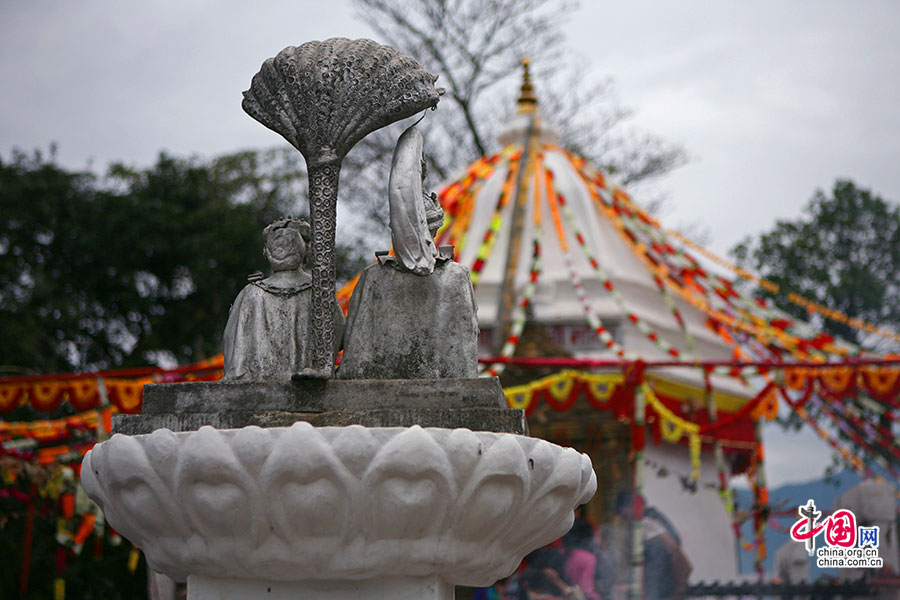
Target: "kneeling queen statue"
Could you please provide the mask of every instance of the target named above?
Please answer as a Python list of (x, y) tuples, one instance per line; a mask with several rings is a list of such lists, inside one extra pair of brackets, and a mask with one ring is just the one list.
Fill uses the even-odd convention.
[(344, 352), (337, 376), (344, 379), (384, 379), (471, 378), (477, 376), (477, 345), (478, 329), (474, 293), (468, 269), (453, 260), (453, 246), (435, 247), (434, 238), (443, 221), (443, 212), (435, 196), (423, 193), (425, 169), (422, 135), (413, 125), (400, 136), (394, 153), (389, 184), (390, 224), (394, 257), (387, 252), (376, 252), (377, 261), (363, 271), (351, 297), (343, 343)]
[[(308, 366), (311, 352), (310, 329), (311, 276), (303, 267), (306, 261), (310, 230), (309, 224), (304, 220), (287, 217), (270, 223), (263, 231), (264, 245), (263, 253), (272, 268), (272, 274), (264, 279), (262, 274), (250, 275), (249, 282), (238, 295), (231, 309), (224, 334), (224, 380), (239, 381), (287, 381)], [(335, 299), (334, 305), (336, 330), (342, 332), (344, 316)]]

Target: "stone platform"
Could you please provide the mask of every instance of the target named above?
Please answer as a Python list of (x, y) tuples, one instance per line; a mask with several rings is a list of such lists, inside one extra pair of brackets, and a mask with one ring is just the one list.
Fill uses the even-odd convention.
[(498, 378), (468, 379), (372, 380), (303, 380), (283, 383), (201, 382), (146, 385), (143, 394), (143, 411), (141, 415), (118, 415), (113, 418), (113, 432), (129, 435), (148, 434), (161, 427), (175, 432), (196, 430), (205, 425), (221, 429), (241, 428), (246, 426), (285, 427), (302, 420), (316, 426), (345, 426), (354, 424), (370, 427), (408, 427), (412, 425), (527, 435), (527, 423), (522, 410), (508, 408)]

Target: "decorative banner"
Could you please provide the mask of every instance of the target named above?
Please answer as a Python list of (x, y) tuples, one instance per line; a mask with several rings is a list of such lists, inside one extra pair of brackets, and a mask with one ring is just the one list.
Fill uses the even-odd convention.
[(147, 383), (153, 383), (153, 378), (148, 379), (134, 380), (120, 380), (110, 379), (106, 380), (106, 385), (109, 395), (110, 400), (123, 414), (135, 414), (140, 413), (143, 387)]
[(57, 381), (46, 381), (44, 382), (36, 382), (30, 386), (29, 391), (32, 406), (37, 410), (41, 412), (50, 412), (59, 407), (63, 400), (68, 387), (64, 383)]
[(577, 391), (575, 388), (575, 383), (576, 379), (573, 377), (562, 377), (550, 383), (545, 389), (548, 393), (548, 400), (552, 399), (554, 407), (569, 404), (572, 400), (573, 395), (577, 395)]
[[(508, 172), (489, 223), (489, 227), (483, 238), (474, 262), (470, 268), (473, 287), (477, 287), (481, 273), (488, 259), (502, 224), (501, 212), (508, 202), (513, 191), (515, 177), (521, 164), (517, 160), (521, 153), (510, 156)], [(460, 250), (463, 249), (464, 244), (460, 244)]]
[[(900, 334), (885, 329), (856, 318), (851, 317), (840, 311), (829, 308), (793, 292), (787, 294), (788, 301), (803, 307), (810, 313), (817, 313), (829, 319), (868, 333), (872, 333), (896, 342), (900, 342)], [(753, 282), (771, 293), (779, 293), (780, 285), (750, 272), (722, 258), (673, 229), (666, 229), (665, 233), (677, 239), (687, 246), (700, 253), (708, 259), (735, 272), (738, 276)]]
[(481, 188), (482, 183), (490, 177), (497, 169), (508, 165), (510, 157), (515, 154), (513, 146), (508, 146), (501, 153), (476, 161), (459, 179), (443, 189), (438, 196), (445, 213), (445, 222), (436, 235), (436, 245), (449, 244), (455, 245), (462, 249), (466, 242), (466, 235), (471, 219), (475, 204), (473, 198)]
[(582, 382), (583, 388), (587, 396), (590, 403), (596, 408), (607, 408), (607, 404), (613, 396), (616, 386), (624, 381), (623, 375), (618, 374), (608, 373), (600, 374), (579, 372), (576, 377)]
[[(500, 359), (507, 360), (513, 356), (517, 347), (527, 319), (527, 308), (531, 303), (541, 271), (541, 252), (540, 237), (536, 236), (533, 243), (533, 251), (531, 264), (529, 270), (530, 274), (528, 282), (514, 310), (511, 321), (509, 334), (500, 352)], [(499, 376), (505, 369), (506, 363), (499, 361), (483, 370), (480, 376)]]
[[(630, 596), (632, 600), (644, 600), (644, 566), (645, 555), (643, 525), (643, 514), (644, 506), (642, 500), (644, 477), (644, 446), (642, 437), (633, 434), (632, 439), (634, 455), (633, 468), (633, 501), (635, 505), (634, 517), (632, 525), (632, 554), (631, 558), (632, 576), (632, 581), (630, 589)], [(639, 362), (635, 369), (636, 381), (629, 381), (630, 384), (635, 385), (633, 401), (634, 407), (633, 428), (643, 434), (645, 426), (647, 392), (649, 388), (644, 381), (642, 367)], [(635, 447), (636, 438), (641, 438), (639, 447)]]
[(783, 370), (785, 383), (790, 389), (797, 390), (801, 390), (807, 388), (807, 378), (811, 371), (810, 369), (800, 368), (787, 368)]
[(767, 554), (765, 539), (765, 525), (768, 520), (769, 506), (769, 495), (765, 477), (764, 460), (764, 452), (762, 440), (762, 420), (757, 420), (756, 425), (757, 446), (756, 459), (753, 470), (755, 476), (751, 480), (756, 504), (754, 515), (756, 553), (754, 562), (756, 571), (761, 581), (764, 576), (763, 564)]
[(509, 407), (515, 409), (521, 409), (527, 412), (532, 401), (535, 390), (529, 386), (521, 386), (521, 387), (505, 389), (504, 392)]
[[(597, 205), (635, 253), (646, 262), (649, 269), (679, 293), (683, 299), (728, 327), (748, 333), (768, 346), (774, 342), (795, 356), (806, 356), (811, 352), (826, 350), (842, 355), (847, 355), (849, 345), (836, 346), (831, 338), (820, 334), (813, 338), (805, 338), (801, 332), (791, 333), (799, 324), (771, 316), (761, 303), (747, 299), (736, 292), (729, 281), (708, 275), (692, 257), (668, 243), (658, 224), (633, 204), (624, 191), (607, 183), (606, 178), (595, 173), (588, 173), (586, 161), (570, 153), (566, 153), (595, 199)], [(722, 302), (723, 310), (714, 308), (712, 302)], [(645, 243), (638, 239), (642, 234), (650, 237)], [(719, 327), (714, 327), (719, 334), (723, 333)], [(727, 341), (732, 336), (721, 336)]]
[(223, 356), (219, 355), (207, 360), (183, 367), (166, 370), (154, 367), (100, 372), (92, 375), (55, 375), (0, 378), (0, 414), (7, 413), (27, 403), (38, 412), (49, 412), (55, 410), (67, 402), (76, 412), (82, 412), (111, 403), (122, 413), (140, 413), (143, 386), (148, 383), (163, 383), (189, 381), (214, 381), (222, 378)]
[(856, 371), (850, 367), (836, 367), (838, 368), (820, 369), (818, 373), (819, 381), (820, 386), (824, 387), (830, 394), (841, 396), (846, 396), (854, 392), (857, 375)]
[(11, 411), (25, 403), (25, 399), (27, 396), (25, 384), (7, 384), (5, 385), (0, 385), (0, 413), (5, 413)]
[[(900, 395), (900, 368), (880, 368), (869, 366), (859, 368), (859, 382), (866, 392), (874, 398), (880, 401), (888, 403), (895, 408), (900, 408), (900, 401), (897, 400)], [(890, 359), (899, 355), (888, 355)]]
[(110, 433), (110, 416), (119, 412), (115, 406), (110, 406), (100, 410), (92, 410), (62, 418), (54, 420), (42, 420), (13, 422), (7, 421), (0, 421), (0, 441), (22, 438), (34, 439), (38, 441), (59, 438), (73, 431), (85, 431), (92, 432), (101, 427), (106, 433)]
[(659, 422), (659, 429), (662, 439), (667, 442), (674, 444), (679, 442), (683, 436), (685, 432), (676, 422), (664, 419)]
[[(571, 408), (579, 395), (583, 394), (590, 404), (600, 410), (608, 411), (624, 422), (631, 422), (630, 410), (631, 396), (626, 392), (625, 377), (620, 373), (593, 373), (567, 369), (558, 373), (535, 380), (525, 385), (504, 388), (508, 404), (512, 408), (521, 408), (530, 416), (542, 399), (554, 410), (563, 411)], [(745, 452), (756, 447), (755, 443), (747, 445), (752, 437), (752, 419), (759, 406), (770, 400), (775, 385), (771, 384), (736, 411), (727, 413), (715, 422), (697, 423), (676, 415), (671, 406), (677, 406), (683, 401), (667, 396), (665, 401), (647, 382), (647, 390), (643, 391), (648, 410), (652, 411), (654, 425), (662, 438), (675, 443), (687, 437), (691, 459), (693, 475), (699, 476), (702, 435), (710, 442), (717, 440), (732, 451)], [(653, 375), (648, 380), (656, 381)], [(739, 439), (731, 439), (736, 434)]]
[(624, 382), (624, 378), (621, 374), (611, 373), (598, 374), (569, 370), (565, 370), (559, 373), (538, 379), (522, 386), (507, 387), (503, 390), (510, 408), (519, 408), (531, 412), (534, 408), (532, 404), (538, 397), (543, 397), (547, 403), (557, 410), (568, 410), (580, 392), (584, 391), (594, 406), (608, 402), (614, 391), (616, 386)]
[[(802, 403), (793, 401), (784, 389), (779, 388), (782, 398), (793, 408), (794, 412), (810, 426), (817, 434), (821, 438), (840, 454), (849, 466), (860, 473), (864, 477), (874, 477), (875, 475), (861, 460), (835, 441), (808, 413)], [(809, 386), (810, 391), (813, 386)]]
[(69, 402), (76, 411), (83, 411), (98, 406), (101, 402), (98, 383), (97, 379), (82, 379), (68, 382), (68, 394)]
[[(699, 434), (700, 426), (677, 416), (664, 405), (656, 396), (648, 384), (645, 382), (641, 384), (643, 396), (647, 403), (657, 414), (661, 421), (660, 428), (669, 430), (667, 441), (674, 443), (679, 441), (683, 435), (687, 435), (689, 439), (689, 444), (691, 468), (691, 480), (695, 482), (699, 480), (701, 445)], [(678, 433), (675, 436), (672, 432)]]
[[(591, 253), (587, 246), (583, 235), (578, 227), (574, 217), (565, 202), (564, 196), (557, 191), (549, 195), (556, 197), (563, 209), (564, 215), (572, 230), (582, 252), (602, 284), (626, 319), (630, 322), (646, 337), (664, 352), (676, 358), (682, 357), (680, 351), (650, 328), (637, 314), (629, 310), (622, 296), (615, 287), (605, 271)], [(553, 177), (552, 172), (548, 169), (548, 180), (552, 181)], [(563, 253), (568, 253), (564, 246)], [(552, 184), (548, 189), (552, 189)]]

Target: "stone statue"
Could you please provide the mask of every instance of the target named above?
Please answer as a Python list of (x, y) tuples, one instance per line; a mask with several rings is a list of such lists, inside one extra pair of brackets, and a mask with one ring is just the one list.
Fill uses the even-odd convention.
[(423, 193), (425, 170), (422, 135), (413, 125), (400, 136), (394, 153), (389, 185), (390, 223), (394, 257), (385, 252), (376, 252), (377, 262), (363, 271), (351, 297), (343, 345), (345, 351), (337, 376), (343, 379), (373, 379), (472, 378), (477, 376), (477, 310), (469, 270), (453, 260), (453, 246), (435, 247), (434, 237), (443, 221), (443, 212), (435, 196)]
[[(300, 372), (310, 363), (310, 315), (311, 275), (302, 268), (306, 261), (310, 234), (309, 224), (304, 220), (287, 217), (271, 223), (263, 230), (264, 246), (263, 253), (272, 268), (272, 274), (264, 279), (261, 273), (249, 276), (250, 282), (238, 295), (231, 309), (224, 334), (224, 380), (241, 381), (289, 381), (293, 375)], [(332, 311), (339, 332), (343, 329), (343, 314), (332, 296)]]
[[(141, 413), (113, 416), (114, 436), (89, 450), (82, 461), (81, 485), (120, 534), (141, 548), (150, 569), (186, 584), (188, 598), (244, 600), (419, 598), (453, 600), (455, 585), (486, 586), (512, 573), (525, 554), (562, 536), (573, 524), (573, 508), (588, 501), (598, 487), (589, 456), (528, 436), (524, 410), (508, 408), (497, 378), (476, 378), (476, 309), (468, 271), (453, 261), (451, 249), (436, 250), (432, 237), (443, 219), (434, 197), (422, 194), (422, 137), (413, 129), (403, 134), (395, 154), (390, 186), (391, 221), (396, 257), (379, 254), (379, 262), (365, 272), (352, 299), (352, 328), (340, 373), (380, 377), (468, 377), (472, 379), (324, 380), (334, 375), (335, 341), (343, 339), (343, 320), (334, 295), (334, 232), (338, 177), (342, 156), (367, 133), (435, 105), (434, 76), (397, 51), (368, 40), (331, 39), (287, 48), (265, 62), (246, 93), (243, 107), (257, 120), (284, 136), (308, 161), (311, 224), (286, 217), (265, 228), (264, 254), (273, 269), (270, 277), (253, 276), (234, 303), (225, 332), (225, 383), (197, 381), (144, 386)], [(311, 274), (302, 269), (308, 254), (312, 255)]]
[(442, 90), (433, 86), (436, 78), (415, 61), (391, 48), (366, 39), (333, 38), (288, 47), (264, 62), (244, 96), (242, 107), (248, 114), (283, 137), (303, 154), (307, 163), (309, 178), (309, 195), (312, 241), (311, 361), (301, 375), (310, 378), (327, 378), (333, 375), (334, 359), (331, 348), (341, 337), (331, 313), (335, 282), (335, 258), (334, 247), (339, 176), (342, 159), (357, 142), (373, 131), (437, 105)]

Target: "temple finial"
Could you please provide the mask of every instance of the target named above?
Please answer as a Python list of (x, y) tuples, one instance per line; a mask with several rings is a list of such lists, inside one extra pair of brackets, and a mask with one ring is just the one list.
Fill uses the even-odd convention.
[(523, 68), (523, 81), (521, 87), (520, 96), (517, 101), (519, 114), (536, 112), (537, 103), (537, 99), (533, 91), (533, 86), (530, 77), (530, 60), (526, 57), (521, 59), (521, 64)]

